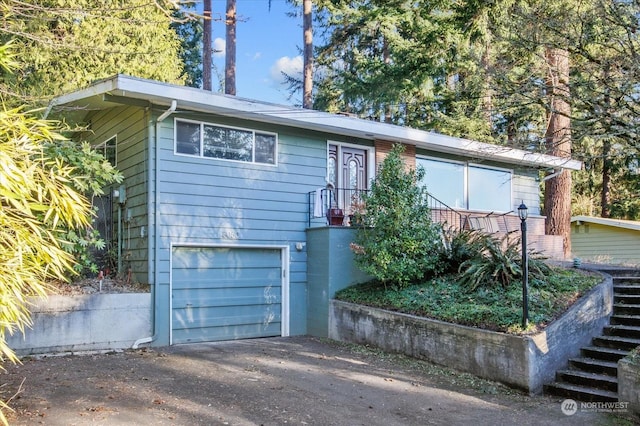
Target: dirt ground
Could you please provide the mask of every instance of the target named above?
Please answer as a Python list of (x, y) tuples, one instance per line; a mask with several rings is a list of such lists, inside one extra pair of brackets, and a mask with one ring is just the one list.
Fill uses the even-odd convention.
[(386, 354), (369, 348), (306, 337), (294, 337), (197, 344), (109, 353), (25, 358), (22, 365), (8, 365), (1, 374), (0, 397), (4, 400), (11, 398), (10, 404), (15, 411), (9, 414), (10, 425), (148, 425), (435, 425), (615, 425), (632, 423), (615, 415), (580, 410), (570, 417), (562, 413), (560, 399), (528, 396), (495, 383), (402, 356)]
[(146, 292), (150, 292), (150, 286), (146, 284), (131, 282), (121, 278), (107, 277), (100, 279), (96, 277), (91, 277), (69, 283), (65, 282), (56, 282), (50, 283), (49, 294), (64, 295), (75, 295), (101, 293), (119, 293)]

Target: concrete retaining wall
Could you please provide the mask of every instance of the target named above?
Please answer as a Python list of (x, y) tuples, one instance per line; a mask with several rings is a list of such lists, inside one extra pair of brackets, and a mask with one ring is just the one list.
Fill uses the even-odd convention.
[(631, 415), (635, 415), (636, 419), (640, 420), (640, 364), (636, 361), (634, 362), (627, 357), (618, 361), (618, 400), (621, 402), (628, 402), (629, 406), (627, 407)]
[(551, 324), (542, 332), (532, 335), (520, 336), (500, 333), (469, 327), (332, 300), (330, 308), (329, 337), (335, 340), (374, 345), (388, 351), (402, 353), (526, 390), (532, 393), (541, 393), (543, 384), (553, 381), (557, 370), (565, 367), (569, 358), (578, 354), (581, 347), (589, 345), (593, 336), (600, 335), (612, 312), (612, 279), (607, 276), (604, 281), (577, 302), (559, 319)]
[(65, 296), (53, 295), (46, 299), (33, 299), (34, 306), (31, 308), (33, 324), (32, 329), (27, 329), (24, 336), (20, 332), (8, 337), (7, 344), (20, 356), (44, 353), (74, 351), (119, 349), (128, 348), (138, 339), (151, 335), (151, 293), (125, 293), (123, 294), (97, 294), (73, 296)]

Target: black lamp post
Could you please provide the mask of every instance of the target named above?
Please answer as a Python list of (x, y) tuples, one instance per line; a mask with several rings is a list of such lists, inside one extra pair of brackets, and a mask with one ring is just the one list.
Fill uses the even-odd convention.
[(522, 325), (523, 329), (526, 329), (528, 322), (528, 265), (527, 242), (526, 234), (527, 230), (526, 222), (528, 215), (528, 207), (522, 202), (518, 208), (518, 215), (521, 221), (522, 257), (522, 273), (523, 277), (522, 282), (523, 312)]

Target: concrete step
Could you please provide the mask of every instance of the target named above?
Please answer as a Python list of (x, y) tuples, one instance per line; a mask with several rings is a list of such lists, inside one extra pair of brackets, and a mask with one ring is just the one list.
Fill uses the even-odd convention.
[(583, 386), (567, 383), (555, 382), (544, 386), (544, 393), (559, 396), (566, 397), (585, 402), (618, 402), (618, 397), (617, 392), (614, 392)]
[(611, 336), (617, 336), (635, 339), (640, 339), (640, 326), (616, 325), (610, 325), (603, 328), (604, 335)]
[(633, 305), (640, 305), (640, 294), (637, 295), (633, 294), (614, 294), (614, 301), (613, 299), (614, 304)]
[(605, 390), (612, 392), (617, 392), (618, 388), (618, 382), (617, 377), (584, 371), (576, 370), (561, 370), (556, 373), (556, 381), (562, 383), (568, 383), (581, 386)]
[(640, 316), (640, 304), (631, 304), (613, 303), (613, 311), (614, 315), (635, 315)]
[(630, 315), (619, 315), (615, 314), (610, 317), (610, 325), (615, 325), (640, 326), (640, 316)]
[(616, 349), (604, 347), (589, 346), (581, 348), (581, 352), (584, 357), (606, 361), (612, 362), (616, 362), (622, 358), (628, 355), (630, 351), (626, 350)]
[(584, 357), (579, 357), (577, 358), (573, 358), (569, 360), (569, 368), (575, 369), (601, 374), (605, 374), (617, 377), (617, 362), (607, 361), (599, 359), (590, 358)]
[(614, 280), (640, 280), (640, 270), (636, 269), (624, 268), (611, 268), (607, 269), (602, 269), (601, 271), (608, 274), (612, 276)]
[(614, 294), (618, 294), (639, 295), (640, 293), (640, 284), (638, 285), (626, 284), (614, 284), (613, 289)]
[(615, 336), (606, 336), (602, 335), (604, 336), (595, 337), (592, 341), (595, 346), (626, 350), (630, 351), (630, 350), (634, 349), (640, 345), (640, 339), (629, 338), (625, 337)]

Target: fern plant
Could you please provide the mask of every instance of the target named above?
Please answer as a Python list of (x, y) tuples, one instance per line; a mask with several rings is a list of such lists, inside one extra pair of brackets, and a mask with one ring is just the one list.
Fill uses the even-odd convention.
[[(512, 234), (508, 234), (502, 238), (497, 238), (489, 234), (482, 233), (474, 237), (474, 246), (482, 244), (483, 248), (474, 256), (461, 263), (459, 268), (460, 276), (460, 283), (471, 291), (476, 290), (481, 287), (490, 288), (497, 287), (506, 288), (516, 280), (521, 280), (523, 274), (522, 265), (521, 242), (520, 238), (513, 238)], [(540, 258), (538, 253), (532, 251), (528, 253), (529, 259), (528, 265), (529, 274), (532, 279), (542, 279), (551, 272), (550, 267)]]

